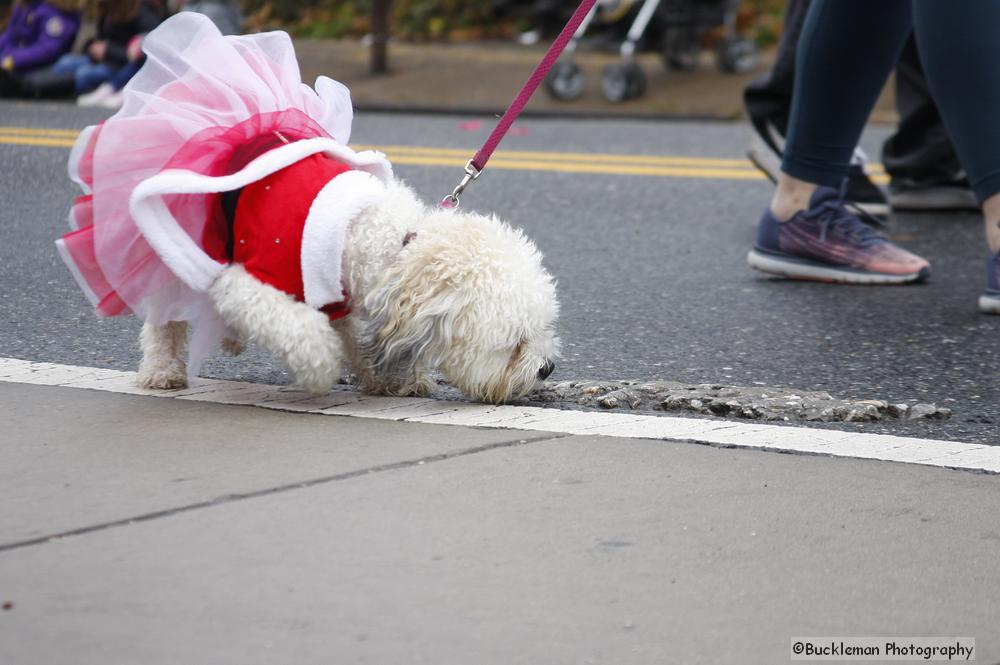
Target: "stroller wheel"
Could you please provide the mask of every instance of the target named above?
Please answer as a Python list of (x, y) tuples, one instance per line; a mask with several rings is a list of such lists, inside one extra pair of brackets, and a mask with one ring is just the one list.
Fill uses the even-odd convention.
[(718, 44), (716, 53), (718, 68), (724, 72), (741, 74), (753, 70), (757, 63), (757, 54), (755, 46), (751, 40), (740, 38), (729, 38), (721, 40)]
[(667, 28), (664, 36), (663, 57), (668, 70), (681, 71), (692, 71), (698, 67), (700, 51), (697, 37), (693, 29), (678, 27)]
[(640, 66), (634, 62), (627, 62), (617, 65), (609, 65), (605, 68), (602, 80), (602, 91), (605, 98), (612, 102), (620, 102), (641, 96), (645, 89), (645, 76)]
[(584, 88), (584, 76), (578, 65), (572, 62), (557, 62), (552, 68), (546, 77), (545, 82), (546, 88), (553, 97), (562, 101), (571, 101), (577, 99), (582, 95)]

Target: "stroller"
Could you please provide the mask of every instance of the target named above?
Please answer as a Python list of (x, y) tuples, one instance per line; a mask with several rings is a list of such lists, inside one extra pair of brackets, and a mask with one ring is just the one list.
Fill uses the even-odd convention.
[[(605, 67), (602, 79), (602, 93), (608, 101), (619, 102), (642, 96), (647, 82), (643, 71), (633, 56), (651, 24), (656, 25), (661, 36), (660, 44), (665, 64), (671, 70), (689, 71), (698, 66), (701, 36), (708, 30), (721, 25), (725, 33), (715, 46), (717, 66), (724, 72), (743, 73), (753, 69), (757, 62), (757, 53), (753, 42), (737, 34), (736, 23), (739, 0), (643, 0), (619, 49), (623, 62)], [(567, 101), (579, 98), (583, 94), (584, 80), (582, 71), (572, 60), (572, 54), (599, 12), (620, 12), (639, 0), (598, 0), (578, 29), (560, 61), (556, 63), (546, 79), (546, 90), (557, 99)]]

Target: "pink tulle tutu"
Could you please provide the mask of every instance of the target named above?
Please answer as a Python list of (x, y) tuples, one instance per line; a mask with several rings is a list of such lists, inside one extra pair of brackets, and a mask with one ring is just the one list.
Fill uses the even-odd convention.
[(243, 186), (310, 154), (323, 153), (384, 180), (392, 174), (386, 161), (378, 153), (355, 153), (347, 148), (353, 112), (347, 88), (322, 76), (312, 88), (302, 83), (290, 38), (281, 31), (247, 36), (222, 36), (206, 16), (184, 11), (165, 22), (145, 39), (146, 62), (124, 91), (124, 107), (106, 122), (86, 129), (78, 139), (69, 159), (69, 174), (84, 190), (69, 213), (72, 231), (57, 242), (62, 256), (101, 317), (133, 312), (155, 323), (203, 318), (205, 311), (205, 285), (225, 263), (226, 226), (216, 194)]

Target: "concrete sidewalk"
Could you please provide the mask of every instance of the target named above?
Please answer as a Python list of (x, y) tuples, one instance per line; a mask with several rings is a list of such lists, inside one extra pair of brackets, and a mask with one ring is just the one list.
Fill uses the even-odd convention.
[(1000, 660), (998, 477), (914, 466), (708, 448), (680, 443), (478, 429), (275, 412), (264, 409), (0, 383), (0, 418), (4, 424), (0, 469), (6, 500), (0, 521), (0, 661), (4, 663), (512, 663), (771, 663), (787, 661), (791, 636), (961, 635), (977, 637), (977, 662)]
[[(326, 75), (345, 83), (351, 90), (353, 100), (359, 109), (373, 109), (475, 113), (502, 113), (538, 63), (549, 44), (525, 47), (508, 42), (484, 42), (453, 44), (422, 44), (392, 43), (389, 50), (390, 74), (376, 77), (369, 72), (369, 49), (356, 40), (297, 39), (295, 44), (304, 80), (310, 83), (319, 75)], [(604, 66), (622, 61), (616, 54), (582, 50), (574, 57), (586, 75), (587, 89), (582, 99), (569, 102), (557, 101), (541, 86), (527, 107), (529, 113), (575, 116), (586, 115), (647, 118), (684, 117), (732, 120), (742, 117), (742, 90), (751, 79), (769, 70), (774, 54), (765, 53), (755, 71), (741, 76), (719, 72), (710, 53), (705, 52), (701, 68), (690, 72), (667, 71), (658, 54), (642, 54), (637, 58), (647, 77), (647, 92), (641, 97), (622, 103), (607, 102), (600, 93), (600, 80)], [(891, 85), (879, 101), (871, 120), (893, 124), (896, 119)]]

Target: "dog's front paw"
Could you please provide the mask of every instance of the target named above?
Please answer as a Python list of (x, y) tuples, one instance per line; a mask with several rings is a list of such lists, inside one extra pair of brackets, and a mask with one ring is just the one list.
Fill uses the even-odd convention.
[(419, 378), (410, 383), (406, 388), (407, 394), (411, 396), (424, 397), (429, 396), (433, 391), (436, 385), (433, 381), (427, 378)]
[(156, 366), (145, 363), (141, 365), (136, 378), (136, 382), (139, 387), (146, 389), (177, 389), (187, 387), (186, 365), (183, 361), (176, 359), (164, 365)]
[(289, 364), (291, 372), (295, 380), (295, 386), (309, 393), (320, 395), (327, 393), (340, 378), (340, 366), (321, 367), (313, 363), (306, 367), (300, 365), (296, 368), (290, 360)]
[(321, 334), (301, 336), (288, 346), (283, 353), (284, 359), (295, 380), (296, 385), (311, 393), (324, 394), (340, 379), (342, 372), (342, 354), (339, 340), (330, 328), (326, 327)]

